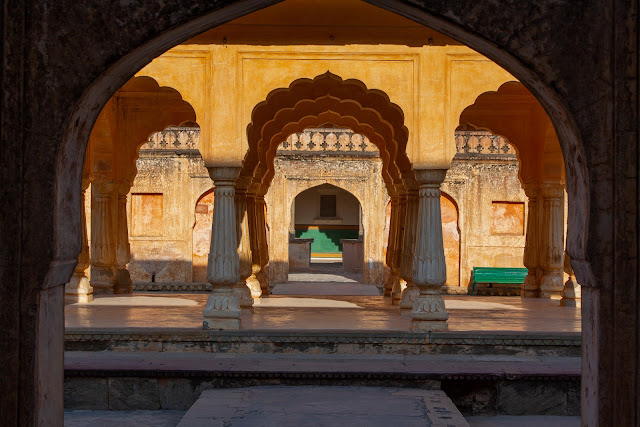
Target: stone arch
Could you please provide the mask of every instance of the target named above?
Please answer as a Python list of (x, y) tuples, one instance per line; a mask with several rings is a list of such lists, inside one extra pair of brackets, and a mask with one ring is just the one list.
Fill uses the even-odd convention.
[(365, 134), (379, 150), (383, 161), (383, 177), (389, 189), (392, 182), (399, 179), (402, 172), (410, 173), (411, 165), (405, 151), (408, 138), (408, 130), (404, 123), (404, 115), (400, 107), (392, 103), (384, 92), (373, 89), (368, 89), (364, 83), (354, 79), (344, 80), (335, 74), (328, 72), (316, 77), (312, 80), (304, 78), (292, 82), (288, 88), (274, 89), (264, 101), (255, 106), (252, 115), (252, 121), (247, 128), (247, 135), (249, 146), (243, 165), (241, 175), (254, 178), (261, 186), (267, 186), (273, 176), (273, 159), (280, 144), (289, 134), (301, 131), (308, 127), (328, 122), (350, 128), (355, 132)]
[[(276, 3), (272, 0), (265, 2), (251, 1), (237, 2), (219, 9), (217, 4), (208, 8), (185, 9), (178, 17), (165, 16), (148, 32), (132, 34), (116, 55), (103, 54), (102, 65), (92, 70), (91, 83), (75, 90), (76, 102), (66, 119), (59, 148), (56, 153), (55, 168), (53, 239), (49, 264), (43, 289), (51, 289), (67, 281), (75, 265), (81, 242), (79, 227), (80, 217), (79, 204), (82, 164), (91, 128), (101, 109), (113, 93), (131, 76), (153, 58), (176, 44), (212, 27)], [(589, 223), (590, 197), (588, 166), (583, 142), (574, 119), (577, 107), (570, 108), (560, 96), (563, 80), (554, 75), (546, 78), (544, 73), (552, 75), (556, 69), (549, 65), (546, 57), (531, 59), (518, 38), (511, 43), (501, 43), (494, 27), (473, 19), (472, 15), (484, 10), (477, 5), (465, 12), (464, 5), (424, 5), (422, 10), (400, 0), (369, 0), (370, 3), (399, 14), (443, 33), (482, 53), (508, 70), (526, 85), (549, 113), (557, 132), (564, 155), (570, 204), (569, 214), (574, 220), (568, 230), (568, 250), (580, 282), (591, 287), (597, 287), (586, 257), (587, 239), (600, 219)], [(62, 361), (62, 352), (57, 356), (42, 358), (41, 371), (58, 372)], [(42, 397), (37, 406), (42, 411), (33, 416), (47, 419), (48, 410), (60, 417), (61, 412)], [(592, 385), (591, 390), (597, 390), (597, 377), (584, 377), (583, 386)], [(591, 338), (597, 340), (593, 325), (587, 325)], [(50, 385), (51, 395), (60, 395), (60, 389)], [(63, 338), (60, 332), (50, 338), (57, 342)], [(42, 395), (48, 394), (43, 386)]]

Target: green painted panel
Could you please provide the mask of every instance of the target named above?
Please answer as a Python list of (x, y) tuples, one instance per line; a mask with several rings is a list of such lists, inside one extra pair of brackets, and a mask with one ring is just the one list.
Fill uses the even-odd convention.
[(474, 267), (473, 269), (474, 283), (488, 283), (511, 284), (522, 284), (528, 272), (527, 268), (502, 268), (480, 267)]
[(311, 245), (311, 253), (342, 253), (342, 245), (340, 242), (341, 239), (354, 239), (358, 238), (358, 230), (357, 226), (349, 227), (344, 226), (340, 227), (330, 226), (306, 226), (296, 225), (295, 234), (296, 238), (312, 238), (315, 240)]

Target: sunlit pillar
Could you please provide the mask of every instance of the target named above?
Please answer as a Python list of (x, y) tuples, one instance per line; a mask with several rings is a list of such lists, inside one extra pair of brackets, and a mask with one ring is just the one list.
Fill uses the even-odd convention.
[(268, 277), (265, 270), (269, 261), (269, 250), (267, 238), (266, 209), (266, 202), (263, 194), (256, 196), (255, 203), (255, 220), (258, 248), (258, 258), (260, 269), (256, 276), (261, 285), (262, 295), (269, 295), (270, 291)]
[(78, 262), (70, 282), (65, 285), (65, 303), (84, 303), (93, 301), (93, 289), (86, 274), (86, 270), (90, 264), (90, 258), (87, 234), (87, 230), (85, 206), (85, 193), (89, 184), (89, 180), (83, 180), (80, 200), (81, 214), (81, 221), (82, 243), (81, 252), (78, 257)]
[(398, 196), (392, 196), (390, 204), (389, 233), (387, 242), (386, 263), (389, 268), (390, 273), (384, 285), (384, 297), (391, 296), (392, 287), (398, 276), (397, 272), (397, 268), (395, 264), (396, 240), (398, 221)]
[(91, 267), (91, 278), (90, 282), (93, 289), (93, 294), (114, 294), (116, 253), (115, 248), (115, 234), (113, 231), (113, 221), (112, 184), (94, 182), (92, 186), (91, 197), (91, 257), (90, 261)]
[(261, 270), (258, 238), (256, 230), (256, 195), (248, 193), (246, 199), (246, 206), (248, 231), (248, 235), (251, 252), (251, 258), (250, 262), (251, 268), (251, 273), (247, 280), (247, 285), (249, 288), (251, 293), (251, 297), (257, 299), (262, 296), (262, 291), (260, 283), (257, 276)]
[(116, 245), (115, 249), (116, 253), (115, 278), (115, 292), (121, 294), (132, 292), (132, 283), (129, 271), (127, 269), (127, 265), (130, 261), (131, 256), (130, 251), (130, 246), (128, 233), (127, 214), (127, 195), (131, 186), (127, 184), (121, 184), (116, 191), (117, 199), (116, 224)]
[(211, 178), (214, 182), (214, 205), (210, 251), (208, 256), (207, 277), (208, 282), (212, 284), (212, 290), (203, 312), (205, 329), (236, 330), (240, 328), (240, 308), (238, 295), (234, 291), (234, 287), (240, 280), (240, 265), (238, 252), (235, 207), (235, 195), (234, 184), (240, 172), (240, 167), (209, 167), (208, 171)]
[(401, 309), (412, 309), (414, 304), (415, 299), (419, 293), (419, 289), (413, 282), (413, 267), (414, 255), (413, 250), (415, 246), (416, 238), (419, 204), (419, 194), (417, 190), (409, 190), (407, 197), (405, 230), (403, 242), (403, 254), (400, 267), (400, 276), (406, 282), (406, 286), (402, 291), (400, 305)]
[(539, 297), (540, 291), (539, 253), (539, 207), (538, 200), (539, 190), (538, 185), (534, 183), (528, 183), (524, 185), (524, 191), (528, 198), (528, 212), (523, 261), (524, 266), (528, 269), (528, 273), (524, 280), (521, 292), (522, 297), (534, 298)]
[(238, 246), (237, 248), (239, 260), (239, 280), (235, 287), (239, 300), (240, 308), (251, 308), (253, 305), (253, 296), (256, 286), (259, 293), (259, 282), (254, 278), (250, 280), (252, 276), (252, 257), (249, 232), (249, 217), (246, 189), (237, 187), (235, 191), (236, 236)]
[(564, 288), (563, 277), (564, 233), (564, 187), (563, 183), (552, 182), (554, 183), (545, 183), (541, 185), (541, 195), (543, 198), (543, 211), (540, 234), (542, 243), (540, 253), (540, 262), (543, 272), (540, 285), (540, 291), (541, 297), (547, 298), (560, 299)]
[(440, 187), (446, 175), (446, 170), (433, 169), (435, 170), (416, 170), (416, 178), (419, 184), (419, 205), (415, 244), (413, 254), (413, 282), (419, 289), (419, 293), (415, 299), (412, 314), (412, 331), (440, 331), (448, 329), (447, 320), (449, 316), (440, 292), (446, 283), (446, 264), (443, 241), (440, 198), (441, 194)]

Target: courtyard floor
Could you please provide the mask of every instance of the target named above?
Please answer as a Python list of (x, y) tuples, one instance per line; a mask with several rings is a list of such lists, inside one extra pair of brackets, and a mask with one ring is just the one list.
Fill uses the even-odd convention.
[[(390, 299), (379, 296), (359, 295), (354, 296), (298, 295), (271, 295), (256, 301), (252, 312), (242, 313), (241, 330), (298, 330), (363, 331), (410, 331), (410, 310), (401, 310), (398, 306), (390, 304)], [(183, 293), (158, 293), (98, 296), (91, 303), (79, 304), (70, 304), (65, 307), (65, 324), (67, 329), (122, 328), (137, 328), (154, 329), (159, 328), (202, 329), (202, 312), (209, 294)], [(503, 331), (539, 333), (546, 332), (581, 333), (580, 308), (561, 307), (558, 301), (543, 299), (524, 299), (512, 297), (444, 296), (446, 307), (450, 314), (449, 331)]]

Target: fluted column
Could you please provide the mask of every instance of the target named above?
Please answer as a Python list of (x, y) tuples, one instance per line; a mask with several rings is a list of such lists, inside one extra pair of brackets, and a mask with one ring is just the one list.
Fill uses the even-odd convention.
[(407, 196), (406, 221), (406, 228), (403, 241), (403, 255), (400, 268), (400, 277), (405, 281), (407, 285), (402, 291), (400, 305), (401, 309), (412, 309), (415, 299), (419, 293), (419, 289), (413, 282), (413, 271), (414, 249), (416, 241), (417, 226), (419, 203), (419, 196), (418, 191), (410, 190)]
[(255, 278), (251, 281), (252, 273), (252, 256), (249, 232), (249, 216), (246, 190), (242, 189), (236, 188), (235, 199), (236, 227), (236, 237), (238, 244), (239, 268), (239, 275), (240, 279), (236, 285), (236, 289), (239, 299), (241, 308), (251, 308), (253, 305), (253, 297), (256, 285), (258, 293), (260, 291), (259, 284)]
[(127, 269), (127, 265), (130, 261), (130, 245), (128, 237), (127, 212), (127, 196), (130, 186), (125, 184), (118, 189), (117, 196), (117, 205), (116, 222), (117, 226), (116, 233), (116, 263), (115, 292), (120, 294), (132, 292), (132, 283), (129, 271)]
[(390, 273), (384, 285), (384, 297), (390, 297), (391, 295), (393, 285), (398, 276), (397, 271), (397, 267), (394, 262), (395, 260), (397, 227), (398, 225), (398, 196), (391, 197), (391, 207), (389, 225), (389, 233), (387, 242), (386, 263), (390, 270)]
[(266, 201), (265, 203), (264, 195), (258, 195), (255, 200), (255, 222), (258, 247), (258, 257), (260, 269), (256, 275), (256, 277), (260, 283), (262, 295), (269, 295), (270, 292), (268, 276), (265, 272), (266, 267), (269, 262), (269, 250), (267, 242), (267, 233), (265, 213)]
[(446, 263), (444, 251), (440, 201), (441, 192), (440, 186), (446, 176), (446, 170), (416, 170), (416, 178), (420, 186), (418, 218), (413, 258), (413, 282), (419, 289), (419, 295), (416, 296), (412, 312), (412, 331), (440, 331), (448, 329), (447, 320), (449, 315), (445, 307), (444, 301), (440, 293), (446, 282)]
[(542, 243), (540, 253), (540, 262), (543, 273), (541, 280), (540, 287), (541, 297), (546, 298), (560, 299), (564, 288), (563, 277), (564, 231), (564, 185), (561, 183), (545, 183), (541, 185), (541, 193), (544, 203), (540, 234), (542, 238)]
[(70, 282), (65, 285), (65, 303), (84, 303), (93, 301), (93, 288), (90, 284), (89, 280), (86, 275), (86, 270), (90, 264), (90, 258), (87, 234), (87, 230), (85, 206), (85, 191), (89, 184), (88, 181), (83, 182), (83, 188), (81, 192), (80, 202), (81, 212), (81, 219), (82, 243), (81, 252), (78, 257), (78, 262)]
[(539, 251), (539, 213), (538, 194), (539, 190), (537, 185), (533, 183), (528, 183), (523, 187), (528, 198), (528, 214), (523, 261), (524, 266), (528, 269), (528, 273), (524, 280), (521, 292), (522, 297), (534, 298), (539, 297), (540, 293)]
[(115, 236), (113, 230), (112, 203), (112, 186), (108, 184), (93, 184), (91, 194), (92, 198), (91, 209), (91, 278), (90, 283), (94, 290), (94, 294), (110, 294), (114, 293), (115, 276), (114, 272), (116, 260), (115, 241)]
[(560, 305), (571, 307), (581, 307), (581, 288), (577, 281), (572, 267), (570, 262), (570, 258), (565, 251), (564, 258), (564, 272), (568, 274), (568, 278), (564, 285)]
[(218, 329), (223, 330), (240, 329), (240, 308), (238, 295), (234, 292), (234, 287), (240, 280), (240, 265), (238, 252), (235, 208), (235, 196), (234, 183), (239, 174), (240, 168), (236, 167), (209, 167), (208, 172), (214, 183), (214, 205), (210, 251), (208, 256), (207, 279), (212, 285), (212, 290), (203, 313), (205, 319), (203, 324), (205, 329)]
[(406, 193), (398, 197), (398, 207), (397, 230), (395, 238), (395, 250), (393, 263), (396, 269), (396, 279), (393, 284), (391, 294), (392, 304), (399, 304), (401, 299), (402, 290), (406, 287), (406, 281), (400, 277), (401, 264), (404, 252), (403, 244), (406, 227), (407, 199)]

